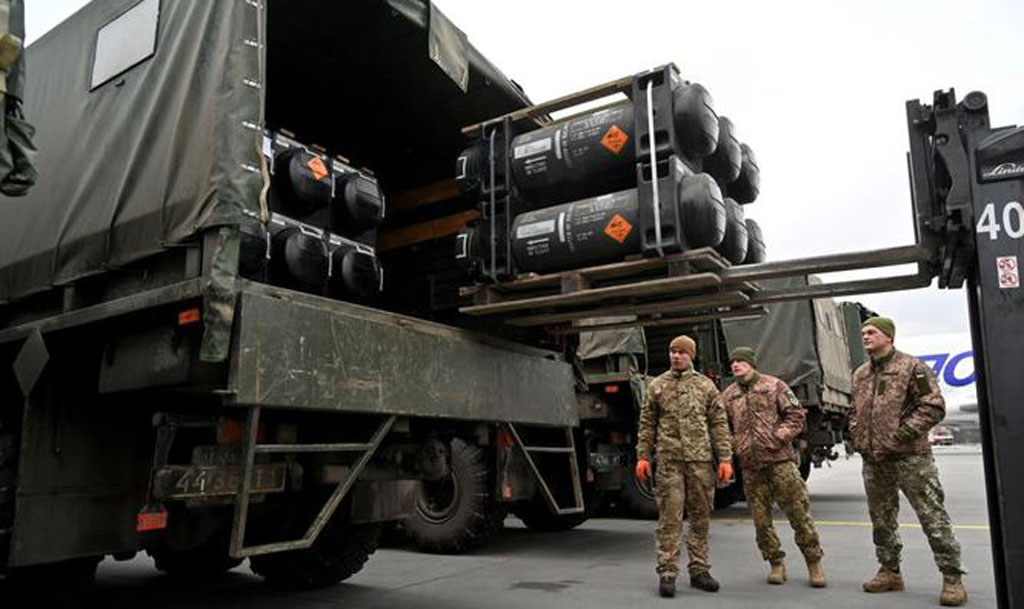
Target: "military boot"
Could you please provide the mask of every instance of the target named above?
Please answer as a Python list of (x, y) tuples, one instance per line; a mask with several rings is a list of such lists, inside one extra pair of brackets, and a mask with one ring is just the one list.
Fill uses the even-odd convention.
[(967, 600), (967, 593), (962, 581), (961, 575), (957, 574), (943, 576), (943, 587), (940, 596), (940, 604), (944, 606), (959, 606), (965, 604)]
[(865, 592), (874, 593), (892, 591), (900, 591), (904, 590), (904, 582), (901, 574), (896, 571), (892, 571), (882, 567), (873, 578), (863, 583), (863, 588)]
[(771, 562), (771, 570), (766, 579), (768, 584), (777, 585), (781, 585), (787, 581), (786, 568), (783, 561)]
[(705, 571), (691, 575), (690, 580), (690, 586), (707, 592), (717, 592), (720, 587), (719, 582), (712, 577), (709, 572)]
[(818, 588), (824, 588), (827, 584), (825, 572), (823, 567), (820, 561), (815, 561), (813, 562), (808, 562), (808, 568), (810, 583), (811, 587)]
[(675, 576), (669, 575), (661, 575), (659, 582), (659, 594), (661, 597), (668, 598), (674, 597), (676, 589), (676, 580)]

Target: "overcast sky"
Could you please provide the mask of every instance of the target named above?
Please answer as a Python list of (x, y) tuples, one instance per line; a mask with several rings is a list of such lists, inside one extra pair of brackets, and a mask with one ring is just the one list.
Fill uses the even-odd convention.
[[(956, 87), (960, 97), (976, 88), (988, 93), (994, 126), (1024, 121), (1024, 81), (1022, 77), (1024, 1), (975, 1), (745, 2), (520, 0), (501, 4), (477, 0), (436, 0), (437, 5), (468, 35), (472, 43), (538, 102), (671, 61), (679, 65), (685, 78), (707, 85), (714, 96), (718, 112), (732, 118), (742, 139), (752, 145), (762, 169), (761, 198), (745, 210), (763, 226), (771, 260), (911, 244), (913, 236), (905, 155), (907, 148), (904, 101), (914, 98), (929, 99), (936, 88)], [(964, 293), (933, 289), (861, 297), (857, 300), (895, 319), (901, 336), (966, 332), (968, 325)], [(48, 0), (27, 2), (28, 39), (37, 37), (85, 3), (80, 0)]]

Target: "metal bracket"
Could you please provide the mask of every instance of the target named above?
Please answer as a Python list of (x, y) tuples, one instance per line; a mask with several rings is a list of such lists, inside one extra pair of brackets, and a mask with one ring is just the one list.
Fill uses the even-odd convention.
[[(524, 443), (518, 431), (513, 423), (509, 422), (507, 425), (516, 444), (522, 451), (528, 465), (541, 489), (544, 498), (551, 512), (556, 515), (568, 515), (582, 513), (585, 509), (578, 463), (577, 463), (575, 443), (571, 428), (564, 429), (568, 446), (531, 446)], [(564, 454), (569, 460), (573, 491), (574, 505), (569, 507), (560, 507), (544, 477), (533, 458), (533, 454)]]
[(38, 328), (34, 328), (29, 331), (28, 338), (23, 344), (16, 357), (13, 364), (13, 372), (24, 397), (28, 397), (32, 393), (50, 358), (44, 339)]
[[(257, 436), (261, 407), (255, 405), (250, 407), (246, 428), (245, 453), (243, 459), (243, 471), (236, 500), (230, 545), (230, 557), (240, 558), (283, 551), (305, 549), (312, 546), (372, 457), (396, 421), (397, 415), (390, 415), (378, 428), (367, 443), (296, 444), (257, 444)], [(301, 539), (245, 547), (244, 542), (252, 484), (252, 477), (256, 454), (306, 453), (310, 452), (329, 453), (342, 453), (347, 452), (362, 453), (345, 478), (338, 484)]]

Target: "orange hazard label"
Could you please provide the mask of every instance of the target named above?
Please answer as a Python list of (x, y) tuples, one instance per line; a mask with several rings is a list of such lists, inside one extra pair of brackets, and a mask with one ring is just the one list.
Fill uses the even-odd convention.
[(601, 140), (602, 145), (614, 153), (618, 155), (629, 140), (628, 135), (618, 127), (614, 125), (605, 133)]
[(328, 171), (323, 161), (318, 157), (314, 157), (306, 164), (312, 173), (316, 181), (320, 181), (328, 175)]
[(622, 215), (616, 214), (604, 229), (604, 233), (621, 244), (625, 241), (632, 229), (632, 224), (627, 221)]

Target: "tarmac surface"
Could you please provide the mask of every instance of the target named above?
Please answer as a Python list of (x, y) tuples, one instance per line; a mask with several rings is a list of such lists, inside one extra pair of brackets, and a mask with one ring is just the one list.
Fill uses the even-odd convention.
[[(788, 607), (875, 607), (882, 604), (892, 608), (937, 606), (941, 579), (911, 507), (904, 501), (900, 517), (904, 547), (903, 568), (907, 591), (877, 595), (863, 593), (860, 584), (877, 570), (860, 472), (860, 458), (853, 457), (813, 471), (809, 482), (813, 510), (824, 545), (828, 588), (809, 589), (803, 561), (782, 514), (776, 524), (788, 555), (789, 583), (779, 587), (764, 583), (766, 568), (755, 547), (753, 529), (745, 503), (716, 512), (711, 531), (712, 574), (723, 584), (720, 593), (710, 594), (689, 588), (683, 575), (675, 599), (659, 599), (654, 571), (653, 521), (593, 518), (575, 530), (558, 533), (531, 533), (512, 517), (506, 521), (506, 531), (490, 546), (462, 556), (426, 555), (405, 547), (378, 549), (361, 572), (339, 585), (312, 592), (288, 593), (268, 588), (243, 565), (218, 582), (186, 584), (158, 574), (144, 555), (122, 564), (108, 560), (100, 565), (96, 587), (87, 602), (88, 607), (205, 608), (385, 608), (394, 609), (432, 607), (457, 609), (663, 607), (698, 602), (703, 607), (747, 607), (762, 604)], [(938, 448), (936, 454), (956, 535), (962, 545), (970, 607), (996, 607), (981, 453), (976, 447)]]

